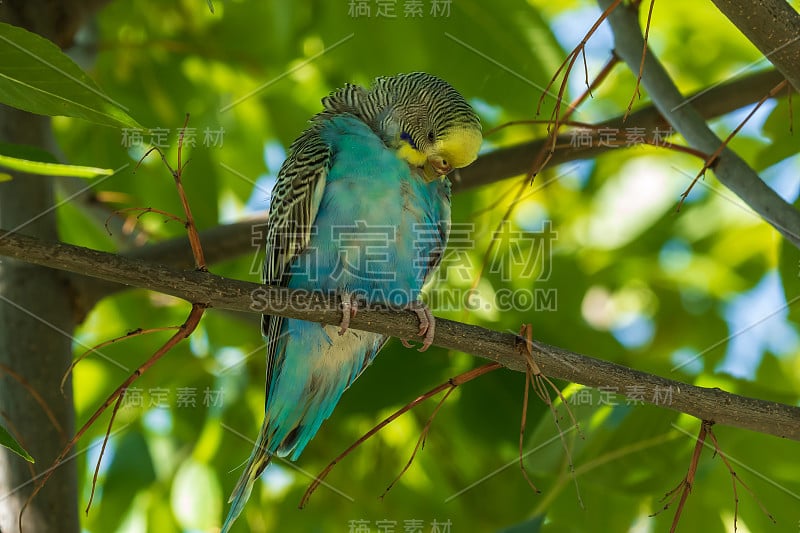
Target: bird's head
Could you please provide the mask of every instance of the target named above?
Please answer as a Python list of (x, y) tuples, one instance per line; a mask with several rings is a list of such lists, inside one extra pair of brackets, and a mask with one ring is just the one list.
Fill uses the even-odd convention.
[(398, 155), (421, 174), (427, 182), (448, 174), (452, 169), (466, 167), (476, 159), (482, 140), (480, 121), (473, 109), (466, 101), (450, 84), (435, 76), (418, 72), (382, 78), (378, 78), (370, 92), (379, 95), (378, 99), (385, 101), (386, 105), (376, 117), (377, 127), (388, 146), (396, 150)]

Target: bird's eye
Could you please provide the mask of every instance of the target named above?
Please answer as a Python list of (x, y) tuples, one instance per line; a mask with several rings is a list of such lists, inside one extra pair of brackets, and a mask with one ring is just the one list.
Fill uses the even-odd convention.
[(427, 135), (427, 138), (428, 142), (433, 143), (435, 140), (435, 134), (433, 131), (429, 131)]

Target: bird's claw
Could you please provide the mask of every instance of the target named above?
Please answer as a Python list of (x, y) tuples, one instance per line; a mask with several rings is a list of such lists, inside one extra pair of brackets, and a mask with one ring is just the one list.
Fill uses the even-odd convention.
[[(435, 319), (432, 313), (426, 304), (422, 302), (414, 302), (407, 307), (417, 315), (420, 325), (418, 335), (423, 337), (423, 344), (418, 350), (420, 353), (426, 351), (433, 343), (435, 331)], [(399, 339), (405, 348), (410, 348), (414, 347), (405, 339)]]
[(345, 292), (340, 296), (342, 301), (341, 306), (343, 315), (340, 324), (340, 329), (338, 333), (340, 336), (344, 335), (349, 328), (350, 320), (355, 317), (358, 311), (358, 302), (357, 298), (349, 293)]

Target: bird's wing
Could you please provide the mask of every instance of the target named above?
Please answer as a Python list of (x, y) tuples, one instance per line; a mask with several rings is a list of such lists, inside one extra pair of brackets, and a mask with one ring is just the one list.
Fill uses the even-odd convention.
[[(291, 263), (308, 245), (313, 224), (319, 208), (333, 156), (330, 146), (322, 140), (320, 133), (323, 125), (316, 120), (313, 125), (292, 144), (289, 156), (280, 169), (276, 185), (273, 191), (266, 234), (266, 250), (263, 272), (264, 283), (286, 287), (291, 277)], [(268, 451), (271, 441), (264, 424), (245, 468), (229, 500), (232, 504), (220, 533), (227, 533), (243, 509), (250, 495), (255, 481), (269, 463), (272, 453)], [(283, 322), (283, 317), (262, 315), (262, 332), (267, 342), (266, 402), (269, 398), (273, 376), (279, 373), (285, 354), (278, 351), (278, 338)]]
[(423, 266), (423, 284), (430, 281), (441, 263), (449, 237), (451, 224), (450, 219), (450, 211), (451, 185), (449, 179), (445, 177), (436, 186), (436, 201), (433, 213), (426, 226), (429, 233), (422, 242), (424, 248), (423, 257), (427, 259)]
[[(332, 164), (333, 154), (331, 147), (321, 137), (322, 123), (316, 122), (293, 143), (290, 149), (290, 155), (281, 167), (271, 200), (266, 237), (266, 250), (263, 272), (264, 283), (286, 287), (291, 276), (290, 264), (307, 247), (326, 183), (326, 178)], [(275, 369), (282, 365), (281, 354), (277, 353), (278, 338), (284, 320), (281, 316), (262, 315), (262, 333), (267, 341), (267, 353), (266, 400), (268, 398)]]

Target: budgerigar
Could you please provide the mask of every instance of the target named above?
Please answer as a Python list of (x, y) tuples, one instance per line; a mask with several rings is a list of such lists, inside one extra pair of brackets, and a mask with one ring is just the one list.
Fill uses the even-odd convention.
[(265, 416), (255, 447), (231, 497), (232, 505), (221, 532), (226, 533), (243, 509), (256, 480), (274, 455), (296, 459), (331, 413), (343, 393), (368, 366), (388, 339), (384, 335), (347, 329), (360, 301), (406, 307), (418, 313), (423, 351), (433, 342), (434, 318), (419, 298), (420, 290), (440, 261), (448, 237), (450, 220), (450, 182), (446, 176), (452, 169), (464, 167), (476, 159), (482, 139), (479, 119), (468, 103), (451, 85), (437, 77), (419, 72), (375, 79), (371, 89), (349, 84), (323, 99), (324, 110), (312, 119), (310, 127), (292, 144), (273, 191), (266, 235), (264, 283), (340, 296), (344, 315), (340, 327), (265, 315), (261, 323), (268, 349)]

